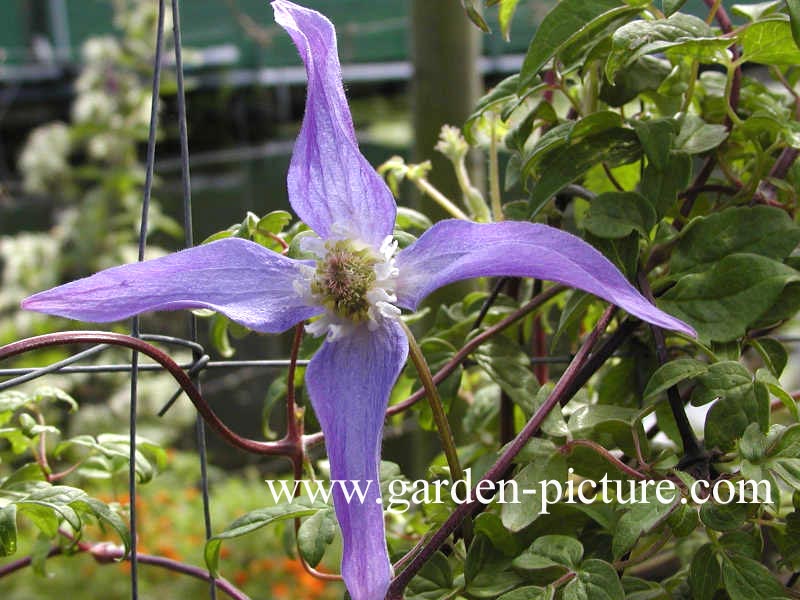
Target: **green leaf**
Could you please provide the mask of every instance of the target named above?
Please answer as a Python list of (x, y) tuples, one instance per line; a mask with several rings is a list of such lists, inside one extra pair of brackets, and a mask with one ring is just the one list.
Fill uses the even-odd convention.
[[(542, 431), (546, 434), (557, 438), (562, 437), (567, 437), (569, 434), (569, 429), (564, 418), (560, 405), (556, 405), (547, 415), (542, 423)], [(540, 408), (551, 394), (554, 386), (551, 382), (540, 388), (534, 400), (534, 412)]]
[(269, 213), (260, 219), (252, 213), (248, 213), (248, 217), (245, 222), (248, 236), (255, 242), (274, 251), (279, 252), (283, 250), (283, 245), (278, 242), (275, 238), (286, 226), (292, 219), (291, 214), (286, 211), (278, 210)]
[[(127, 435), (109, 434), (99, 434), (96, 439), (88, 435), (82, 435), (71, 438), (57, 445), (54, 451), (57, 457), (66, 449), (72, 446), (80, 446), (90, 448), (99, 452), (104, 456), (114, 460), (128, 461), (130, 456), (129, 439)], [(134, 459), (137, 476), (141, 482), (147, 482), (155, 476), (157, 469), (163, 469), (166, 464), (166, 451), (156, 444), (142, 437), (137, 437), (137, 448), (134, 454)]]
[(722, 576), (725, 588), (732, 600), (752, 600), (756, 598), (766, 600), (787, 597), (783, 587), (774, 577), (766, 567), (760, 563), (740, 555), (733, 554), (723, 556), (722, 567)]
[(766, 430), (769, 419), (769, 400), (767, 391), (762, 383), (753, 383), (753, 377), (743, 366), (733, 361), (723, 361), (710, 366), (708, 373), (698, 378), (698, 384), (693, 391), (691, 400), (693, 405), (702, 405), (719, 398), (709, 411), (705, 424), (705, 437), (708, 448), (716, 446), (722, 449), (732, 448), (737, 440), (751, 423), (758, 423), (762, 430)]
[(722, 144), (728, 136), (728, 131), (725, 125), (708, 124), (699, 116), (692, 114), (686, 114), (682, 121), (674, 145), (674, 151), (693, 155), (709, 151)]
[(600, 375), (594, 391), (597, 395), (599, 404), (614, 404), (628, 408), (640, 406), (641, 394), (641, 387), (638, 380), (641, 373), (645, 370), (649, 371), (648, 358), (637, 359), (631, 356), (621, 358), (614, 364), (608, 364), (606, 369)]
[(721, 361), (711, 365), (707, 368), (705, 373), (698, 373), (699, 384), (693, 391), (691, 402), (694, 406), (701, 406), (719, 398), (730, 400), (743, 397), (752, 393), (753, 376), (741, 363), (730, 361)]
[(677, 122), (671, 118), (659, 118), (641, 121), (635, 119), (631, 122), (648, 159), (658, 170), (665, 170), (668, 166), (670, 153), (677, 130)]
[(624, 574), (621, 578), (626, 600), (667, 600), (671, 598), (664, 587), (659, 583), (625, 575)]
[(786, 527), (784, 533), (775, 532), (774, 536), (783, 562), (795, 571), (800, 563), (800, 513), (795, 511), (786, 515)]
[(499, 385), (487, 385), (480, 388), (474, 392), (472, 400), (465, 412), (462, 421), (464, 432), (474, 433), (489, 430), (493, 431), (492, 427), (499, 412), (501, 391)]
[(612, 46), (605, 65), (605, 73), (610, 82), (614, 80), (616, 73), (641, 57), (650, 54), (662, 53), (668, 49), (707, 62), (719, 62), (725, 59), (721, 53), (731, 44), (731, 40), (715, 36), (714, 31), (703, 20), (691, 15), (679, 13), (666, 18), (652, 21), (636, 20), (617, 29), (612, 36)]
[[(77, 501), (85, 501), (88, 497), (83, 490), (67, 486), (56, 485), (35, 490), (17, 502), (18, 509), (28, 515), (46, 535), (52, 537), (56, 535), (59, 517), (64, 519), (74, 531), (79, 531), (82, 525), (80, 517), (70, 505)], [(50, 516), (45, 515), (50, 512)]]
[(0, 556), (9, 556), (15, 554), (17, 549), (16, 505), (10, 504), (0, 508)]
[(762, 464), (770, 473), (779, 478), (795, 489), (800, 488), (800, 425), (796, 424), (785, 429), (777, 443), (770, 449), (768, 457)]
[[(546, 498), (542, 498), (542, 481), (549, 481), (564, 482), (567, 478), (567, 468), (566, 459), (560, 451), (556, 451), (524, 467), (513, 479), (516, 484), (518, 492), (518, 499), (534, 498), (534, 502), (514, 501), (511, 493), (514, 483), (509, 483), (505, 491), (505, 503), (501, 505), (500, 512), (503, 525), (512, 532), (517, 532), (531, 524), (540, 516), (549, 511), (546, 504), (557, 500), (557, 491), (554, 486), (548, 486), (546, 493)], [(534, 490), (534, 494), (525, 494), (526, 490)]]
[(524, 169), (526, 174), (533, 175), (543, 172), (539, 167), (542, 160), (564, 146), (570, 144), (575, 144), (590, 136), (597, 136), (607, 131), (620, 128), (622, 124), (622, 119), (619, 114), (611, 111), (599, 111), (577, 121), (569, 121), (556, 125), (543, 134), (527, 152), (524, 157), (525, 161)]
[(745, 459), (751, 462), (759, 462), (765, 455), (767, 448), (767, 438), (761, 431), (757, 423), (751, 423), (744, 432), (739, 442), (739, 453)]
[(204, 553), (206, 564), (211, 574), (217, 574), (218, 568), (220, 551), (223, 540), (238, 537), (252, 532), (273, 523), (289, 519), (299, 518), (312, 515), (322, 508), (328, 507), (313, 507), (295, 502), (254, 510), (237, 519), (223, 532), (215, 535), (206, 542)]
[(34, 392), (34, 401), (39, 402), (50, 401), (54, 402), (56, 401), (64, 403), (68, 405), (70, 412), (78, 411), (78, 403), (74, 398), (64, 391), (58, 388), (51, 386), (44, 386), (37, 388)]
[(476, 350), (473, 355), (476, 362), (489, 376), (496, 383), (528, 414), (531, 414), (535, 407), (534, 403), (539, 387), (538, 381), (530, 368), (530, 357), (514, 342), (505, 336), (497, 336)]
[(668, 490), (662, 490), (662, 499), (670, 498), (670, 502), (663, 502), (655, 495), (655, 486), (647, 486), (645, 490), (645, 498), (637, 498), (637, 502), (631, 505), (631, 507), (619, 520), (612, 539), (612, 552), (614, 557), (618, 559), (624, 554), (632, 549), (641, 536), (665, 521), (671, 512), (679, 505), (681, 496), (676, 487), (672, 487)]
[(635, 453), (632, 431), (633, 427), (638, 427), (640, 440), (645, 436), (640, 424), (634, 424), (638, 415), (638, 410), (619, 406), (602, 404), (584, 404), (578, 406), (570, 416), (568, 424), (573, 437), (592, 439), (607, 447), (619, 447), (627, 452)]
[(643, 237), (647, 238), (656, 221), (656, 214), (651, 204), (640, 194), (633, 192), (608, 192), (598, 196), (592, 201), (584, 222), (585, 227), (593, 234), (599, 237), (613, 239), (625, 237), (634, 231), (639, 232)]
[(624, 69), (617, 72), (612, 83), (603, 76), (599, 98), (613, 107), (622, 107), (643, 92), (648, 91), (657, 91), (673, 69), (669, 62), (661, 58), (653, 56), (642, 56)]
[(710, 501), (701, 506), (699, 514), (701, 522), (710, 528), (717, 531), (730, 531), (735, 530), (743, 525), (747, 517), (747, 505), (742, 503), (734, 502), (727, 504), (716, 504)]
[(30, 555), (31, 559), (31, 567), (34, 573), (39, 576), (44, 577), (47, 575), (45, 566), (51, 550), (52, 546), (50, 538), (42, 534), (39, 534), (33, 544)]
[(526, 54), (520, 74), (520, 90), (523, 90), (530, 85), (546, 62), (555, 55), (558, 51), (572, 36), (577, 35), (594, 21), (608, 11), (619, 10), (621, 3), (617, 0), (560, 0), (542, 20), (531, 42)]
[(748, 326), (772, 306), (788, 283), (800, 281), (797, 271), (771, 259), (751, 254), (734, 254), (725, 257), (707, 271), (682, 277), (677, 284), (662, 296), (658, 304), (665, 311), (688, 322), (695, 327), (701, 340), (731, 341), (745, 334)]
[(0, 414), (8, 412), (12, 412), (22, 407), (32, 400), (29, 395), (17, 390), (6, 391), (0, 392)]
[(482, 534), (486, 536), (494, 547), (506, 556), (511, 557), (516, 556), (521, 550), (519, 542), (504, 526), (499, 516), (493, 513), (485, 512), (477, 516), (474, 521), (474, 530), (476, 534)]
[(284, 210), (276, 210), (268, 213), (257, 222), (256, 227), (256, 232), (268, 232), (274, 234), (280, 233), (292, 220), (292, 215), (288, 212)]
[(402, 230), (413, 230), (424, 231), (428, 229), (432, 226), (432, 222), (427, 216), (420, 212), (403, 206), (397, 206), (396, 227)]
[(663, 0), (663, 11), (666, 16), (670, 16), (679, 10), (680, 10), (687, 0)]
[(591, 135), (597, 135), (613, 129), (621, 127), (623, 123), (621, 116), (615, 112), (606, 110), (593, 113), (575, 122), (569, 133), (568, 142), (573, 143)]
[(643, 396), (643, 402), (647, 403), (648, 400), (687, 379), (693, 378), (705, 374), (708, 370), (708, 365), (697, 360), (688, 358), (674, 360), (661, 365), (653, 374), (647, 384)]
[(563, 588), (563, 600), (624, 600), (625, 594), (621, 583), (613, 566), (606, 562), (596, 559), (589, 559), (584, 561), (576, 576)]
[(728, 255), (739, 253), (754, 254), (781, 261), (788, 256), (800, 242), (800, 229), (782, 209), (764, 206), (730, 208), (720, 212), (693, 219), (683, 230), (670, 259), (670, 270), (674, 273), (704, 271)]
[(641, 7), (648, 3), (643, 0), (627, 0), (625, 4), (605, 12), (574, 33), (559, 48), (555, 56), (564, 68), (564, 72), (568, 72), (575, 68), (582, 69), (587, 65), (606, 55), (610, 44), (611, 36), (615, 30), (641, 13)]
[(686, 537), (692, 534), (696, 528), (699, 522), (698, 514), (694, 507), (684, 503), (681, 501), (677, 508), (668, 516), (667, 523), (676, 537)]
[(120, 537), (123, 543), (125, 554), (129, 554), (131, 543), (131, 539), (130, 532), (126, 523), (119, 514), (115, 512), (107, 505), (103, 502), (94, 498), (88, 497), (77, 502), (85, 502), (95, 516), (101, 521), (111, 526)]
[[(539, 161), (537, 170), (539, 176), (530, 194), (530, 208), (533, 217), (539, 212), (547, 200), (567, 185), (586, 173), (592, 166), (605, 161), (610, 167), (633, 162), (639, 159), (641, 148), (634, 131), (624, 128), (614, 128), (599, 134), (590, 136), (566, 148), (550, 151)], [(527, 164), (523, 168), (523, 175), (529, 178), (532, 174)]]
[(758, 400), (758, 394), (752, 394), (747, 396), (730, 400), (716, 402), (711, 408), (706, 416), (704, 437), (707, 447), (712, 448), (716, 447), (724, 451), (731, 450), (735, 445), (736, 440), (740, 437), (750, 423), (757, 422), (763, 426), (764, 421), (768, 418), (768, 397), (763, 403)]
[(757, 21), (768, 15), (773, 13), (778, 10), (783, 0), (771, 0), (764, 2), (760, 2), (753, 4), (734, 4), (731, 8), (732, 13), (743, 17), (751, 21)]
[(525, 571), (527, 575), (535, 575), (537, 580), (549, 579), (561, 576), (568, 571), (567, 567), (555, 561), (548, 557), (535, 553), (529, 547), (513, 560), (512, 565), (517, 570)]
[(785, 0), (790, 17), (791, 32), (796, 46), (800, 48), (800, 0)]
[(517, 575), (508, 569), (511, 563), (511, 559), (498, 552), (485, 534), (479, 534), (474, 537), (469, 547), (464, 565), (464, 580), (467, 584), (467, 591), (470, 596), (487, 597), (495, 597), (514, 588), (521, 580)]
[(0, 438), (6, 440), (11, 446), (11, 451), (17, 455), (21, 454), (27, 450), (29, 446), (29, 440), (18, 427), (9, 427), (5, 428), (0, 428)]
[(580, 541), (570, 537), (562, 535), (542, 535), (535, 540), (529, 549), (531, 552), (548, 558), (554, 562), (573, 569), (578, 567), (583, 556), (584, 550)]
[(794, 424), (784, 430), (780, 438), (770, 453), (772, 456), (790, 458), (800, 458), (800, 424)]
[(57, 536), (60, 520), (58, 514), (49, 506), (42, 505), (35, 503), (24, 504), (18, 503), (19, 512), (25, 514), (43, 534), (51, 538)]
[(596, 300), (592, 295), (577, 289), (570, 292), (564, 307), (559, 318), (559, 322), (550, 344), (551, 351), (557, 348), (562, 339), (565, 335), (569, 337), (577, 334), (582, 321), (590, 305)]
[(426, 561), (418, 572), (409, 584), (409, 590), (413, 593), (421, 595), (431, 591), (437, 595), (423, 597), (439, 598), (445, 593), (451, 591), (453, 583), (453, 576), (451, 567), (446, 557), (440, 552), (436, 552), (430, 559)]
[(497, 600), (552, 600), (554, 597), (554, 591), (550, 588), (542, 588), (538, 586), (526, 586), (506, 593), (499, 597)]
[(302, 522), (297, 534), (297, 540), (300, 553), (308, 564), (313, 567), (317, 566), (321, 560), (326, 549), (333, 541), (337, 528), (337, 524), (333, 509), (324, 509), (317, 512)]
[(704, 544), (697, 551), (692, 559), (689, 574), (688, 582), (692, 592), (692, 597), (696, 600), (713, 600), (714, 595), (719, 586), (721, 579), (721, 575), (719, 563), (712, 544)]
[(756, 376), (756, 381), (765, 385), (770, 393), (779, 399), (792, 416), (795, 421), (800, 420), (800, 413), (798, 409), (797, 403), (794, 399), (782, 386), (773, 373), (766, 369), (757, 369)]
[(779, 66), (793, 66), (800, 62), (800, 50), (794, 40), (792, 24), (785, 19), (773, 19), (761, 21), (748, 25), (740, 35), (741, 44), (743, 49), (742, 56), (743, 61)]
[(25, 491), (38, 486), (47, 481), (41, 467), (38, 463), (32, 462), (24, 465), (6, 477), (0, 484), (0, 490), (15, 491)]
[(640, 190), (642, 194), (653, 206), (659, 218), (666, 215), (674, 209), (679, 193), (686, 189), (689, 184), (692, 173), (692, 163), (690, 155), (672, 152), (669, 156), (665, 170), (659, 170), (653, 163), (649, 163), (644, 170)]
[(510, 41), (510, 30), (513, 16), (518, 4), (519, 0), (501, 0), (498, 16), (502, 35), (506, 41)]
[(479, 0), (462, 0), (462, 4), (470, 20), (485, 33), (491, 33), (491, 30), (482, 15)]
[(211, 317), (210, 328), (210, 337), (214, 347), (220, 355), (226, 358), (230, 358), (235, 354), (235, 350), (231, 344), (228, 332), (228, 328), (230, 321), (227, 317), (220, 313), (216, 313)]
[(477, 143), (475, 138), (474, 127), (480, 118), (487, 112), (502, 113), (506, 105), (518, 102), (517, 90), (519, 83), (519, 75), (515, 74), (506, 78), (491, 89), (479, 99), (472, 114), (468, 117), (463, 128), (465, 137), (470, 143)]
[(754, 530), (750, 532), (746, 532), (741, 530), (735, 530), (722, 535), (719, 539), (719, 545), (722, 549), (724, 553), (729, 555), (736, 554), (756, 560), (760, 558), (763, 550), (762, 545), (763, 537)]
[(788, 354), (784, 345), (778, 340), (774, 338), (765, 337), (757, 339), (751, 339), (748, 343), (758, 352), (767, 368), (772, 374), (776, 378), (781, 376), (788, 362)]

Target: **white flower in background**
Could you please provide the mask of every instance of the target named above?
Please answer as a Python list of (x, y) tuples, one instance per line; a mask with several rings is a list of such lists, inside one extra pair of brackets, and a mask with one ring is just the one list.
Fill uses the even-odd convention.
[(112, 98), (107, 94), (98, 90), (89, 90), (78, 95), (73, 104), (71, 112), (73, 121), (79, 123), (89, 123), (108, 122), (115, 113), (118, 107)]
[(120, 57), (121, 52), (120, 45), (116, 38), (110, 36), (91, 37), (83, 43), (82, 51), (83, 61), (87, 64), (95, 64), (99, 63), (108, 64), (117, 61)]
[(70, 132), (68, 126), (61, 122), (54, 122), (35, 129), (30, 135), (19, 159), (19, 168), (23, 175), (23, 188), (30, 193), (46, 193), (52, 185), (57, 184), (59, 180), (65, 176), (69, 168), (68, 157), (71, 150)]

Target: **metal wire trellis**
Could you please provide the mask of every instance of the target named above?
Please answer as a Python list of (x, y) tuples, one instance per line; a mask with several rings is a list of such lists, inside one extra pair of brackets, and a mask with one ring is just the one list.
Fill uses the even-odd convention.
[[(139, 353), (149, 351), (123, 340), (114, 340), (115, 334), (97, 334), (87, 333), (68, 336), (52, 335), (42, 344), (70, 342), (91, 341), (108, 338), (111, 343), (100, 343), (57, 362), (38, 368), (12, 368), (0, 369), (0, 377), (12, 377), (0, 383), (0, 392), (52, 373), (101, 373), (130, 372), (129, 442), (130, 446), (128, 483), (131, 545), (129, 556), (131, 597), (135, 600), (139, 598), (137, 493), (135, 463), (138, 404), (138, 380), (140, 372), (165, 370), (166, 353), (159, 358), (150, 353), (158, 362), (139, 364)], [(191, 383), (176, 378), (181, 386), (165, 404), (158, 414), (162, 416), (182, 393), (194, 391), (192, 400), (196, 403), (202, 392), (198, 377), (201, 371), (207, 369), (269, 369), (290, 367), (290, 359), (212, 361), (202, 345), (198, 343), (196, 317), (187, 312), (187, 338), (141, 333), (139, 317), (132, 318), (130, 330), (132, 338), (190, 349), (192, 353), (192, 362), (172, 366), (185, 371)], [(164, 0), (159, 0), (154, 50), (149, 131), (146, 153), (145, 175), (138, 242), (138, 260), (143, 262), (146, 249), (150, 203), (154, 176), (157, 124), (164, 45), (164, 26), (167, 6)], [(185, 90), (183, 72), (181, 30), (179, 0), (171, 0), (177, 93), (178, 122), (180, 153), (184, 246), (188, 248), (194, 245)], [(200, 471), (200, 483), (206, 540), (212, 536), (206, 446), (205, 418), (210, 417), (206, 411), (199, 410), (195, 423), (195, 432)], [(130, 364), (74, 364), (96, 356), (114, 345), (116, 341), (133, 349)], [(215, 600), (217, 587), (213, 577), (209, 573), (209, 597)], [(212, 425), (225, 436), (225, 426), (214, 418)], [(294, 365), (305, 366), (309, 361), (295, 360)], [(22, 351), (38, 346), (34, 343)], [(255, 443), (252, 450), (259, 451)]]
[[(309, 361), (292, 359), (212, 361), (198, 340), (196, 317), (188, 312), (186, 338), (141, 333), (139, 317), (132, 318), (130, 330), (132, 339), (112, 333), (94, 332), (75, 332), (42, 336), (6, 346), (5, 358), (33, 349), (61, 343), (91, 343), (95, 345), (57, 362), (38, 368), (0, 368), (0, 377), (11, 377), (0, 384), (2, 391), (52, 373), (130, 373), (129, 441), (130, 445), (128, 483), (131, 544), (129, 556), (131, 598), (137, 600), (139, 596), (137, 495), (135, 461), (138, 403), (139, 372), (168, 370), (180, 385), (158, 414), (163, 415), (182, 393), (186, 393), (198, 409), (195, 429), (206, 540), (212, 536), (206, 449), (205, 420), (223, 437), (238, 447), (259, 454), (279, 454), (280, 443), (262, 443), (240, 438), (219, 421), (203, 401), (199, 375), (205, 369), (269, 369), (305, 366)], [(186, 104), (184, 84), (179, 0), (171, 0), (176, 77), (184, 237), (184, 246), (188, 248), (194, 245)], [(143, 262), (146, 248), (150, 205), (155, 163), (157, 120), (164, 44), (165, 0), (158, 0), (158, 10), (152, 81), (152, 97), (138, 244), (138, 260)], [(120, 345), (132, 349), (131, 361), (127, 364), (75, 364), (101, 353), (113, 345)], [(192, 351), (192, 361), (180, 364), (176, 363), (165, 353), (143, 342), (155, 342)], [(531, 364), (568, 363), (572, 356), (544, 356), (532, 358)], [(456, 364), (466, 358), (469, 348), (465, 347), (460, 358), (437, 375), (445, 377)], [(208, 573), (210, 599), (215, 600), (218, 582)], [(405, 409), (415, 401), (417, 393), (395, 408), (395, 413)], [(476, 324), (480, 322), (499, 291), (499, 283)], [(307, 437), (306, 443), (310, 446), (322, 440), (319, 433)], [(140, 364), (139, 356), (142, 352), (157, 362)], [(198, 578), (198, 570), (185, 567), (182, 571)], [(142, 557), (143, 562), (152, 562), (153, 557)], [(287, 425), (293, 427), (291, 415)]]

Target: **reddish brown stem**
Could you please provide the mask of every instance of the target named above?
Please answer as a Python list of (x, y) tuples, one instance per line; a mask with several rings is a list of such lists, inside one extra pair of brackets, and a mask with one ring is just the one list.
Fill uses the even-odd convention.
[[(47, 458), (46, 435), (45, 431), (40, 432), (38, 442), (38, 452), (34, 453), (36, 462), (38, 463), (46, 479), (50, 482), (52, 481), (51, 476), (52, 471)], [(44, 417), (37, 407), (29, 407), (34, 413), (38, 424), (42, 426), (46, 425)]]
[(69, 467), (59, 472), (50, 474), (47, 478), (49, 482), (53, 483), (54, 482), (59, 481), (70, 474), (76, 470), (84, 463), (86, 459), (82, 459)]
[[(492, 337), (567, 289), (564, 285), (556, 285), (546, 290), (532, 299), (522, 307), (493, 326), (473, 338), (467, 343), (438, 371), (433, 376), (434, 384), (439, 384), (455, 371), (458, 366), (477, 348)], [(392, 416), (408, 409), (425, 396), (425, 388), (420, 388), (403, 401), (391, 406), (387, 409), (386, 416)], [(320, 432), (303, 436), (306, 448), (321, 443), (325, 436)]]
[(116, 333), (93, 331), (81, 331), (77, 332), (59, 332), (25, 339), (0, 347), (0, 360), (13, 357), (33, 350), (60, 345), (94, 343), (114, 345), (130, 348), (147, 356), (156, 361), (170, 373), (187, 395), (205, 421), (227, 442), (233, 446), (255, 454), (268, 455), (295, 456), (303, 450), (296, 441), (284, 439), (274, 442), (261, 442), (242, 437), (231, 430), (221, 421), (209, 406), (189, 376), (168, 354), (144, 341), (130, 336)]
[(296, 403), (296, 393), (295, 378), (299, 349), (301, 344), (304, 331), (304, 326), (302, 322), (295, 326), (295, 332), (291, 350), (290, 363), (287, 373), (287, 408), (286, 412), (287, 422), (287, 428), (286, 439), (292, 440), (301, 445), (302, 443), (302, 432), (303, 426), (302, 411), (298, 411)]
[[(206, 570), (201, 568), (163, 557), (139, 553), (136, 558), (140, 564), (147, 564), (183, 574), (208, 582), (213, 582), (217, 588), (235, 600), (249, 600), (249, 597), (224, 578), (211, 578)], [(123, 549), (109, 544), (100, 544), (92, 545), (81, 542), (74, 547), (79, 551), (86, 552), (91, 554), (99, 564), (114, 564), (123, 558), (128, 560)], [(0, 578), (11, 574), (32, 564), (32, 556), (27, 556), (0, 567)], [(48, 558), (54, 556), (62, 554), (64, 550), (59, 546), (53, 546), (47, 554)]]
[(600, 455), (617, 469), (633, 478), (641, 480), (648, 479), (644, 474), (631, 467), (623, 462), (615, 456), (607, 449), (601, 445), (590, 440), (579, 439), (570, 441), (564, 444), (560, 449), (563, 454), (567, 454), (571, 453), (573, 448), (579, 446), (587, 447)]
[[(287, 373), (287, 432), (286, 439), (293, 440), (300, 445), (301, 453), (292, 458), (294, 480), (300, 480), (303, 476), (303, 466), (305, 458), (305, 452), (302, 445), (303, 421), (303, 410), (297, 408), (296, 399), (296, 390), (295, 377), (298, 357), (304, 331), (303, 322), (296, 325), (291, 351), (290, 364)], [(326, 581), (342, 581), (341, 576), (337, 574), (330, 574), (319, 571), (307, 563), (299, 549), (298, 541), (298, 556), (301, 564), (305, 571), (314, 577)], [(294, 524), (296, 539), (301, 523), (301, 519), (295, 518)], [(295, 497), (299, 496), (301, 487), (297, 486), (294, 493)]]
[[(533, 321), (533, 353), (534, 357), (543, 357), (547, 355), (547, 346), (545, 330), (543, 326), (541, 317), (538, 314)], [(534, 371), (540, 385), (544, 385), (549, 379), (549, 366), (547, 362), (539, 362), (534, 367)]]
[[(610, 305), (603, 314), (593, 331), (589, 335), (545, 402), (537, 410), (519, 434), (507, 447), (495, 463), (484, 475), (483, 480), (497, 482), (508, 470), (516, 456), (533, 436), (537, 433), (546, 417), (559, 403), (602, 333), (608, 325), (616, 309)], [(478, 499), (460, 504), (456, 508), (409, 564), (392, 582), (387, 598), (391, 600), (400, 600), (403, 596), (403, 591), (413, 577), (456, 529), (466, 517), (477, 509), (479, 504)], [(478, 497), (474, 488), (470, 497), (474, 498)]]

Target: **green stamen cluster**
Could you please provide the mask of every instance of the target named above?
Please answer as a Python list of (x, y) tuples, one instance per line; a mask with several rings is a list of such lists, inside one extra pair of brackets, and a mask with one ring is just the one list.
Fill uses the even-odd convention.
[(366, 321), (369, 317), (368, 313), (370, 306), (366, 294), (374, 285), (376, 278), (374, 267), (378, 261), (373, 253), (368, 249), (357, 250), (347, 240), (327, 243), (328, 252), (324, 259), (319, 261), (311, 285), (311, 292), (315, 294), (325, 307), (339, 316), (357, 323)]

